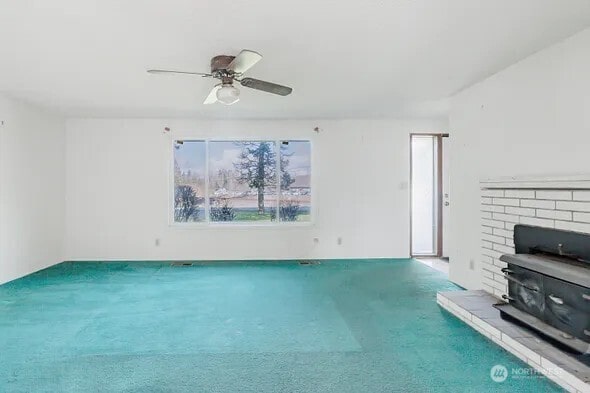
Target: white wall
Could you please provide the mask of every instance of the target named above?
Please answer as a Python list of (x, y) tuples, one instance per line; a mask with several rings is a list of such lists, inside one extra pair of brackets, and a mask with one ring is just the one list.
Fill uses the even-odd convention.
[[(545, 175), (590, 173), (590, 28), (558, 44), (539, 52), (453, 97), (450, 118), (450, 128), (452, 148), (451, 167), (451, 186), (452, 204), (451, 215), (452, 237), (450, 275), (452, 280), (468, 288), (480, 288), (480, 240), (479, 219), (480, 193), (478, 182), (482, 178), (519, 175)], [(470, 269), (470, 260), (474, 261), (474, 270)]]
[[(440, 132), (446, 130), (446, 122), (434, 121), (319, 120), (315, 121), (230, 121), (73, 119), (67, 122), (67, 172), (66, 257), (70, 260), (252, 259), (301, 258), (407, 257), (409, 253), (409, 132)], [(171, 138), (194, 137), (238, 137), (242, 136), (268, 138), (310, 138), (313, 142), (313, 159), (312, 176), (316, 213), (314, 227), (280, 228), (237, 228), (181, 229), (168, 226), (168, 215)], [(164, 126), (172, 128), (172, 135), (163, 135)], [(312, 130), (318, 125), (322, 130), (318, 135)], [(343, 237), (343, 245), (337, 245), (337, 237)], [(314, 246), (313, 237), (319, 237), (320, 243)], [(160, 239), (160, 246), (155, 245), (155, 238)]]
[(0, 127), (0, 283), (14, 279), (63, 260), (65, 203), (65, 122), (60, 118), (15, 100), (0, 96), (0, 121), (5, 122)]

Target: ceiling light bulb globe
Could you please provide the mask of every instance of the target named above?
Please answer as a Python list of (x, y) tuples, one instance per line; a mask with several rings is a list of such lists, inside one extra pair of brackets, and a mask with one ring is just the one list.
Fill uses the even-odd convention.
[(233, 86), (234, 85), (227, 84), (218, 89), (216, 94), (218, 101), (226, 105), (231, 105), (239, 101), (240, 90)]

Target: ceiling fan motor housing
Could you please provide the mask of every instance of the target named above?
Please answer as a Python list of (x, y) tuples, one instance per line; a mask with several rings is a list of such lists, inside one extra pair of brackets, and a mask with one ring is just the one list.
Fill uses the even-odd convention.
[(211, 59), (211, 73), (214, 74), (219, 73), (226, 73), (229, 66), (232, 61), (234, 60), (235, 56), (219, 55), (221, 56), (216, 56)]

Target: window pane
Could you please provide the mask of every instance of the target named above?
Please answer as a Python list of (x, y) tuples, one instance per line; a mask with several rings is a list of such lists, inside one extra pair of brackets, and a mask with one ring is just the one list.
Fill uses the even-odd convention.
[(276, 169), (277, 158), (275, 142), (269, 141), (217, 141), (209, 143), (209, 172), (210, 214), (211, 221), (264, 222), (271, 221), (276, 215), (277, 184)]
[(174, 222), (197, 222), (205, 220), (205, 193), (206, 153), (204, 141), (175, 141), (174, 146)]
[(311, 143), (308, 141), (282, 141), (280, 149), (281, 177), (281, 195), (279, 211), (281, 221), (299, 221), (303, 222), (310, 221), (311, 217)]

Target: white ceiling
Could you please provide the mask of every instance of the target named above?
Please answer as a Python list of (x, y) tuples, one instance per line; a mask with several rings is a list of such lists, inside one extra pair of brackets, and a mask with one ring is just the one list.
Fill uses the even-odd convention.
[[(590, 26), (590, 0), (323, 0), (218, 0), (214, 1), (192, 0), (0, 0), (0, 91), (59, 111), (68, 116), (247, 118), (311, 118), (429, 116), (444, 116), (447, 105), (445, 98), (532, 53)], [(291, 96), (281, 97), (242, 88), (242, 100), (234, 106), (200, 105), (215, 81), (185, 76), (153, 76), (144, 71), (149, 68), (169, 68), (208, 72), (210, 57), (219, 54), (236, 54), (242, 47), (258, 51), (265, 57), (249, 72), (249, 76), (292, 86), (295, 90)]]

